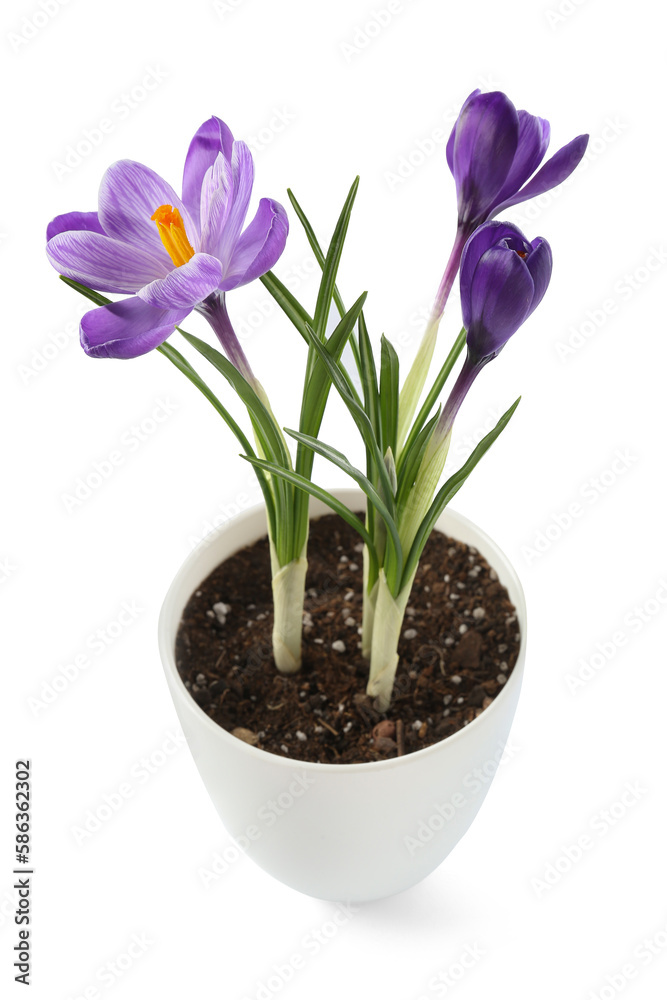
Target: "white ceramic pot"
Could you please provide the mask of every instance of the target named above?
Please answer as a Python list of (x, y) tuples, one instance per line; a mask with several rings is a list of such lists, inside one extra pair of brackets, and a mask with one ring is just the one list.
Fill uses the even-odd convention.
[[(306, 894), (327, 900), (361, 902), (387, 897), (417, 884), (443, 861), (465, 833), (480, 808), (505, 747), (518, 700), (524, 666), (526, 638), (525, 598), (514, 569), (492, 540), (466, 518), (448, 509), (438, 521), (437, 529), (478, 549), (494, 568), (516, 607), (522, 639), (518, 660), (505, 686), (487, 709), (463, 729), (435, 745), (393, 760), (355, 764), (318, 764), (282, 758), (242, 742), (213, 722), (187, 692), (175, 665), (174, 646), (181, 615), (190, 596), (215, 567), (240, 548), (253, 543), (266, 533), (264, 508), (260, 507), (245, 512), (206, 537), (184, 562), (165, 598), (159, 621), (160, 652), (175, 707), (199, 772), (226, 828), (259, 866), (282, 882)], [(336, 495), (353, 509), (363, 509), (363, 496), (358, 490), (337, 490)], [(311, 500), (311, 517), (331, 512), (320, 502)]]

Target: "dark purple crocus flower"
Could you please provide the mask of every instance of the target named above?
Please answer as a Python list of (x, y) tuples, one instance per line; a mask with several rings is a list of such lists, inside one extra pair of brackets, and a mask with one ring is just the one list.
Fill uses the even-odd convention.
[(489, 360), (494, 357), (540, 303), (549, 284), (552, 268), (552, 256), (549, 244), (541, 236), (529, 243), (517, 226), (494, 220), (479, 227), (468, 241), (462, 255), (460, 281), (463, 324), (467, 332), (467, 344), (470, 354), (477, 360)]
[(436, 323), (442, 314), (457, 272), (463, 247), (476, 228), (506, 209), (550, 190), (568, 178), (582, 159), (589, 140), (588, 134), (578, 136), (561, 148), (538, 170), (545, 156), (550, 138), (550, 123), (523, 110), (518, 110), (503, 92), (482, 93), (476, 89), (466, 99), (449, 138), (446, 151), (448, 164), (456, 183), (458, 206), (457, 236), (436, 297), (431, 322)]
[(87, 354), (97, 357), (134, 358), (162, 344), (194, 308), (207, 316), (231, 361), (247, 376), (251, 370), (230, 324), (225, 305), (225, 293), (249, 282), (269, 271), (284, 250), (288, 229), (287, 215), (279, 203), (263, 197), (252, 221), (243, 229), (253, 186), (254, 168), (251, 154), (244, 142), (235, 141), (227, 125), (213, 116), (196, 131), (185, 159), (182, 199), (155, 171), (128, 159), (111, 165), (101, 181), (98, 213), (71, 212), (54, 219), (47, 228), (47, 256), (58, 272), (97, 290), (132, 296), (85, 313), (80, 330), (82, 345)]
[(463, 323), (466, 330), (467, 355), (462, 369), (444, 408), (434, 436), (442, 441), (451, 431), (455, 417), (472, 383), (483, 367), (498, 355), (507, 342), (538, 306), (546, 292), (552, 273), (552, 253), (547, 241), (539, 237), (529, 242), (517, 226), (493, 220), (480, 226), (466, 243), (462, 256), (460, 280)]
[(451, 133), (446, 150), (448, 163), (457, 185), (459, 224), (471, 231), (505, 209), (548, 191), (568, 178), (584, 155), (589, 135), (581, 135), (573, 139), (556, 153), (535, 173), (544, 158), (550, 140), (550, 126), (548, 122), (523, 110), (518, 111), (503, 92), (482, 93), (476, 89), (466, 100)]

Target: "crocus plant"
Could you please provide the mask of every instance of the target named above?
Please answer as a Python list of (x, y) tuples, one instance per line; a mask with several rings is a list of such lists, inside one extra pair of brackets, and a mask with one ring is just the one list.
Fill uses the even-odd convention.
[[(89, 356), (128, 359), (157, 349), (182, 371), (210, 401), (240, 442), (244, 457), (254, 466), (266, 504), (274, 602), (273, 654), (278, 669), (287, 673), (300, 669), (303, 601), (307, 562), (308, 494), (321, 498), (359, 532), (364, 543), (364, 603), (361, 652), (371, 661), (368, 689), (382, 712), (389, 707), (398, 660), (397, 641), (422, 550), (441, 512), (507, 424), (520, 400), (513, 404), (460, 468), (440, 486), (456, 416), (474, 380), (538, 307), (551, 279), (552, 259), (550, 245), (540, 237), (530, 240), (512, 223), (492, 220), (502, 211), (555, 187), (570, 175), (585, 153), (588, 136), (576, 137), (541, 166), (549, 141), (549, 123), (516, 108), (504, 94), (474, 91), (465, 102), (447, 144), (447, 162), (455, 180), (458, 216), (455, 240), (417, 356), (400, 391), (398, 355), (384, 336), (377, 359), (362, 311), (365, 293), (347, 311), (335, 282), (358, 184), (353, 183), (326, 253), (293, 193), (288, 195), (323, 273), (312, 311), (296, 300), (272, 271), (284, 248), (288, 232), (287, 212), (274, 200), (263, 198), (252, 221), (245, 227), (253, 183), (253, 158), (219, 118), (209, 118), (194, 135), (185, 162), (182, 197), (149, 168), (127, 160), (111, 166), (101, 182), (98, 213), (69, 213), (52, 220), (47, 231), (47, 255), (64, 280), (98, 305), (81, 319), (81, 344)], [(284, 432), (297, 443), (294, 459), (268, 399), (237, 338), (227, 308), (226, 293), (259, 278), (308, 345), (299, 428)], [(336, 388), (358, 427), (368, 457), (365, 472), (355, 467), (342, 452), (320, 440), (318, 436), (331, 385)], [(219, 399), (168, 339), (176, 331), (222, 374), (247, 407), (255, 447)], [(438, 327), (459, 269), (463, 328), (417, 413), (433, 355)], [(367, 495), (365, 523), (311, 479), (315, 453), (343, 469)], [(223, 353), (179, 327), (192, 311), (204, 316), (216, 336)], [(361, 396), (340, 357), (349, 343), (363, 388)], [(443, 406), (440, 397), (464, 347), (467, 354)], [(340, 317), (332, 333), (326, 333), (332, 305)], [(110, 302), (101, 292), (130, 296)]]

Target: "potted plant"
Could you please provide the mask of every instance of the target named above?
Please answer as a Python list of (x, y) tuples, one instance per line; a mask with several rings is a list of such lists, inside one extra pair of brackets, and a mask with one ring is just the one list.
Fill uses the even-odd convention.
[[(387, 896), (419, 881), (442, 861), (473, 821), (502, 757), (518, 698), (525, 656), (526, 614), (520, 583), (505, 556), (480, 529), (445, 507), (514, 414), (518, 399), (457, 471), (440, 487), (456, 415), (472, 383), (540, 303), (551, 278), (551, 249), (542, 237), (530, 241), (513, 225), (493, 219), (502, 210), (551, 188), (569, 176), (585, 152), (587, 136), (579, 136), (540, 167), (549, 141), (548, 123), (516, 108), (504, 94), (473, 92), (462, 108), (446, 149), (458, 196), (458, 221), (454, 244), (417, 357), (401, 387), (397, 354), (384, 336), (377, 356), (363, 315), (364, 292), (348, 310), (335, 282), (359, 182), (353, 184), (325, 253), (298, 201), (288, 193), (323, 273), (312, 313), (272, 273), (288, 238), (287, 212), (275, 201), (263, 198), (251, 223), (243, 229), (253, 182), (252, 157), (219, 118), (208, 119), (195, 134), (186, 157), (182, 198), (154, 172), (128, 160), (111, 166), (101, 183), (99, 213), (71, 213), (54, 219), (47, 230), (47, 256), (66, 282), (97, 304), (81, 321), (81, 344), (92, 357), (131, 358), (155, 349), (169, 359), (206, 396), (235, 435), (256, 472), (265, 503), (206, 537), (178, 572), (161, 610), (159, 642), (169, 687), (198, 768), (229, 832), (264, 869), (300, 891), (325, 898), (359, 901)], [(299, 430), (283, 429), (233, 330), (226, 294), (255, 278), (262, 281), (308, 346)], [(364, 471), (318, 435), (332, 385), (358, 427), (366, 458)], [(459, 268), (464, 327), (421, 405), (440, 320)], [(229, 384), (246, 406), (251, 429), (247, 434), (187, 359), (167, 340), (175, 329)], [(347, 472), (360, 489), (329, 492), (311, 480), (315, 453)], [(206, 317), (223, 352), (179, 327), (193, 310)], [(307, 585), (310, 554), (324, 565), (321, 589)], [(439, 398), (465, 346), (466, 357), (443, 406)], [(401, 658), (398, 646), (418, 636), (426, 640)], [(356, 373), (342, 360), (345, 347), (351, 347)], [(347, 639), (330, 637), (343, 620)], [(130, 295), (112, 302), (102, 292)], [(331, 311), (339, 315), (331, 333)]]

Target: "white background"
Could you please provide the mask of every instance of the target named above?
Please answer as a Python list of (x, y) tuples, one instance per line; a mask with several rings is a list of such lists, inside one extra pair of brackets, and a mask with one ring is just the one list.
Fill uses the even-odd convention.
[[(0, 976), (19, 997), (13, 978), (13, 761), (28, 755), (34, 768), (33, 997), (254, 999), (278, 967), (301, 953), (307, 965), (276, 993), (290, 1000), (315, 997), (456, 998), (656, 998), (667, 982), (663, 767), (667, 577), (664, 525), (664, 55), (651, 4), (595, 0), (496, 3), (394, 2), (387, 18), (388, 1), (222, 0), (99, 3), (14, 0), (2, 12), (3, 172), (0, 250), (3, 280), (1, 607), (3, 628), (0, 896)], [(367, 288), (370, 328), (395, 340), (405, 367), (413, 355), (454, 235), (455, 197), (442, 142), (463, 99), (475, 87), (504, 90), (516, 104), (552, 122), (552, 151), (580, 132), (591, 132), (590, 155), (566, 188), (507, 216), (552, 243), (555, 264), (551, 289), (538, 312), (478, 381), (459, 420), (456, 459), (520, 392), (524, 397), (512, 424), (453, 504), (491, 533), (515, 563), (528, 594), (530, 625), (527, 677), (511, 740), (521, 750), (503, 766), (474, 827), (436, 873), (410, 892), (360, 909), (315, 956), (303, 939), (329, 922), (337, 906), (299, 896), (241, 858), (206, 889), (199, 871), (230, 845), (185, 748), (168, 741), (178, 728), (156, 651), (156, 623), (162, 596), (181, 561), (213, 521), (255, 501), (257, 490), (233, 440), (201, 397), (157, 354), (126, 363), (86, 359), (75, 335), (85, 303), (59, 282), (44, 255), (44, 226), (56, 213), (95, 209), (98, 184), (107, 165), (125, 156), (149, 164), (178, 187), (188, 141), (203, 119), (219, 114), (256, 152), (256, 195), (282, 199), (291, 185), (326, 241), (353, 176), (362, 178), (339, 283), (348, 301)], [(303, 346), (257, 284), (230, 295), (230, 310), (254, 367), (284, 424), (295, 425)], [(311, 306), (316, 287), (307, 246), (293, 217), (292, 235), (276, 273), (302, 275), (297, 293)], [(83, 840), (76, 830), (124, 782), (133, 794), (101, 828)], [(85, 500), (72, 506), (66, 496), (116, 449), (124, 461)], [(355, 437), (334, 402), (322, 436), (359, 455)], [(47, 705), (35, 705), (78, 654), (89, 664)], [(92, 648), (96, 629), (112, 630), (124, 603), (136, 617), (101, 653)], [(119, 979), (106, 965), (123, 960), (134, 934), (150, 943)], [(437, 353), (442, 359), (460, 318), (454, 295)], [(573, 691), (567, 681), (597, 654), (592, 678)], [(563, 856), (585, 834), (589, 848), (576, 864)], [(480, 956), (451, 989), (466, 948)], [(343, 483), (331, 468), (317, 466), (321, 483)], [(170, 414), (159, 424), (150, 417), (166, 400)]]

